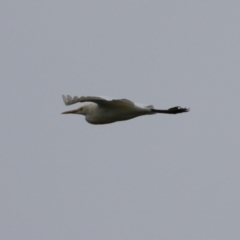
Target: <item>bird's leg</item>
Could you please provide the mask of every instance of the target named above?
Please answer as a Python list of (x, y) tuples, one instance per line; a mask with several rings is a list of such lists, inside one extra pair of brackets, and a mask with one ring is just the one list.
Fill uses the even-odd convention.
[(175, 114), (187, 112), (191, 109), (183, 108), (182, 108), (178, 106), (176, 107), (170, 108), (166, 110), (151, 109), (152, 112), (159, 113), (171, 114)]

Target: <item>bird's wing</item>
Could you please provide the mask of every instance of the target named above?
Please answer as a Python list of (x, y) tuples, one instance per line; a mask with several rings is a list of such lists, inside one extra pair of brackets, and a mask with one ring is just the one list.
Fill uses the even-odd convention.
[(77, 96), (71, 97), (70, 95), (64, 96), (66, 95), (62, 95), (63, 100), (66, 106), (74, 104), (78, 102), (93, 102), (98, 104), (99, 105), (119, 104), (127, 104), (135, 106), (135, 104), (131, 101), (127, 99), (113, 99), (93, 96), (89, 96), (85, 97), (86, 96), (78, 97)]

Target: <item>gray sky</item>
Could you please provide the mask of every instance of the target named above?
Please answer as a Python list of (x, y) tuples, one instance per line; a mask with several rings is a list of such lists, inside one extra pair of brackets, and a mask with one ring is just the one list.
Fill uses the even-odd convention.
[[(240, 161), (239, 109), (240, 97), (240, 24), (240, 1), (146, 1), (142, 0), (136, 1), (13, 1), (1, 1), (0, 13), (1, 31), (1, 76), (0, 161), (1, 211), (0, 238), (10, 240), (63, 240), (67, 239), (142, 240), (150, 239), (181, 240), (240, 239)], [(186, 114), (145, 116), (128, 121), (101, 126), (90, 125), (80, 116), (70, 116), (59, 114), (78, 106), (65, 107), (60, 94), (105, 96), (127, 98), (137, 102), (151, 104), (161, 109), (177, 106), (190, 107), (192, 112)]]

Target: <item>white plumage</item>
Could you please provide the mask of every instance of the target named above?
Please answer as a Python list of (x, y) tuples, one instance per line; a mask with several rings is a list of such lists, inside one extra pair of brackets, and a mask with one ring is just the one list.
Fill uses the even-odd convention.
[(135, 103), (127, 99), (111, 99), (100, 97), (93, 96), (83, 97), (85, 96), (80, 97), (67, 95), (67, 96), (63, 95), (62, 97), (64, 102), (66, 106), (74, 104), (78, 102), (92, 102), (79, 108), (74, 110), (63, 112), (63, 114), (80, 114), (85, 116), (86, 121), (92, 124), (104, 124), (111, 123), (119, 121), (128, 120), (139, 116), (157, 114), (155, 113), (160, 113), (175, 114), (179, 113), (188, 112), (189, 109), (178, 107), (171, 108), (166, 110), (162, 110), (154, 109), (153, 105), (146, 106)]

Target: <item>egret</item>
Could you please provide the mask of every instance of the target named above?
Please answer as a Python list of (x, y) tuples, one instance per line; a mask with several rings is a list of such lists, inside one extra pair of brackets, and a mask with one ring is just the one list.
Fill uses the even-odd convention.
[(61, 114), (77, 114), (84, 115), (87, 122), (91, 124), (106, 124), (115, 122), (120, 121), (128, 120), (139, 116), (148, 115), (152, 115), (157, 113), (172, 114), (184, 113), (190, 110), (186, 108), (182, 108), (178, 106), (164, 110), (154, 109), (153, 105), (144, 106), (135, 103), (127, 99), (110, 99), (103, 97), (89, 96), (85, 97), (85, 96), (80, 97), (74, 96), (74, 97), (62, 95), (63, 100), (66, 106), (71, 105), (80, 102), (92, 102), (77, 109), (64, 112)]

